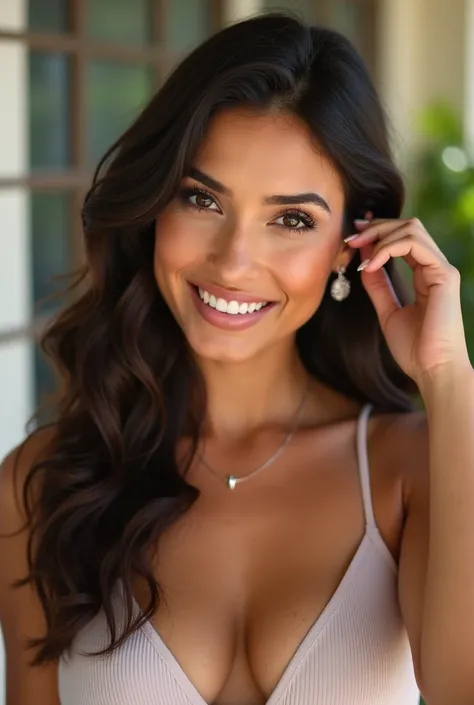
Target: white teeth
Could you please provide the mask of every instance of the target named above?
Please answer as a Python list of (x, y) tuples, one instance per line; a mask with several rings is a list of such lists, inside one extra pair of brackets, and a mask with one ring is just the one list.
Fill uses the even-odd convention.
[(238, 302), (234, 300), (228, 303), (227, 304), (227, 313), (230, 314), (239, 314), (239, 306)]
[(201, 298), (206, 304), (209, 303), (210, 296), (208, 292), (203, 290), (200, 287), (199, 290), (199, 294)]
[(234, 300), (228, 301), (222, 298), (218, 298), (201, 288), (198, 288), (199, 296), (203, 302), (221, 312), (232, 315), (252, 313), (258, 311), (262, 308), (269, 302), (249, 303), (246, 302), (240, 303)]

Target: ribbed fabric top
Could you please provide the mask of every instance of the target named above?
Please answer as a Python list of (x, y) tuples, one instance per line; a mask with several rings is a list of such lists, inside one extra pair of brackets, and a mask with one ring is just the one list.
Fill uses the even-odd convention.
[[(367, 403), (361, 410), (357, 425), (357, 454), (366, 525), (365, 534), (344, 576), (322, 613), (309, 630), (297, 649), (266, 705), (418, 705), (419, 697), (409, 643), (400, 612), (397, 591), (397, 566), (376, 525), (371, 498), (367, 446), (367, 420), (372, 407)], [(177, 660), (149, 622), (128, 638), (124, 644), (107, 657), (83, 656), (80, 652), (101, 650), (107, 646), (109, 634), (102, 610), (75, 638), (71, 658), (62, 657), (59, 664), (59, 689), (61, 705), (208, 705), (183, 671)], [(120, 587), (115, 600), (117, 615), (121, 615)], [(135, 601), (134, 608), (136, 615), (141, 611)]]

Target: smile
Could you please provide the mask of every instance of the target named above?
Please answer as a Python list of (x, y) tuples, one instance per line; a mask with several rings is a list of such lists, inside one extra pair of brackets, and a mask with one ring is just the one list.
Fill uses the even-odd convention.
[(253, 326), (269, 314), (277, 304), (274, 302), (239, 302), (235, 300), (227, 300), (216, 296), (199, 287), (189, 283), (190, 292), (198, 312), (206, 322), (218, 328), (235, 331), (244, 329)]
[(234, 299), (229, 301), (223, 298), (216, 298), (216, 296), (198, 287), (198, 292), (201, 299), (205, 304), (223, 313), (232, 315), (253, 313), (263, 308), (268, 305), (268, 302), (244, 302), (240, 303)]

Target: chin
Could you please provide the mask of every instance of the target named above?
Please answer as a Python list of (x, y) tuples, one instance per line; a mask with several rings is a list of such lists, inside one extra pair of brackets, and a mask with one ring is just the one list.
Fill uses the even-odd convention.
[(196, 335), (188, 338), (188, 343), (196, 356), (205, 360), (211, 360), (215, 362), (227, 364), (240, 364), (255, 358), (262, 350), (264, 346), (255, 345), (255, 341), (247, 340), (238, 340), (230, 338), (227, 340), (210, 340), (196, 339)]

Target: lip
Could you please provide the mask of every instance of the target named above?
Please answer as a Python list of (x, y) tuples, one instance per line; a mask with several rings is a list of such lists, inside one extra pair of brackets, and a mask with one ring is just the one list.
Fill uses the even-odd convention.
[(273, 303), (266, 299), (262, 298), (254, 294), (249, 294), (242, 292), (233, 292), (214, 284), (205, 284), (194, 281), (189, 281), (190, 284), (206, 291), (210, 294), (214, 295), (218, 298), (222, 298), (228, 301), (234, 300), (239, 303), (253, 303), (251, 302), (260, 303), (266, 302)]
[(276, 303), (270, 303), (265, 307), (259, 311), (248, 314), (238, 314), (232, 315), (218, 311), (202, 301), (194, 285), (188, 282), (191, 295), (198, 311), (207, 322), (219, 328), (226, 330), (242, 330), (250, 327), (256, 324), (264, 318), (276, 305)]

